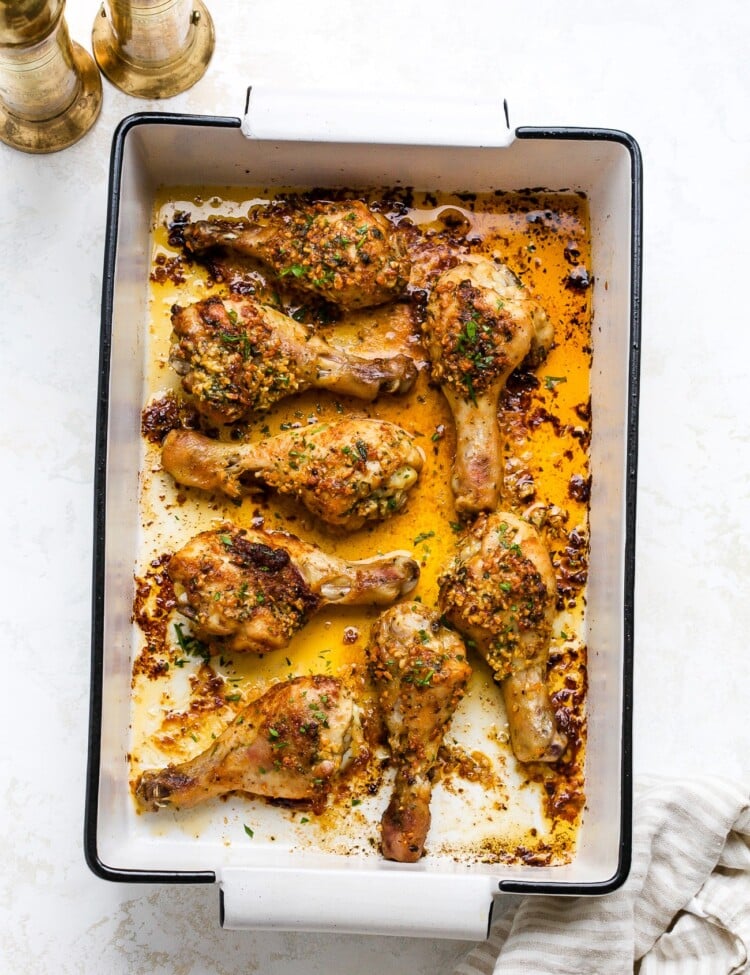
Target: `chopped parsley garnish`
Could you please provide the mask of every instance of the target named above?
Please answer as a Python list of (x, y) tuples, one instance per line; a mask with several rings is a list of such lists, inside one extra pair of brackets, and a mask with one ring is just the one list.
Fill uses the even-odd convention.
[(433, 676), (435, 672), (434, 669), (430, 669), (427, 674), (422, 677), (415, 678), (414, 683), (418, 686), (426, 686), (430, 685)]
[(418, 534), (414, 539), (413, 543), (415, 546), (435, 536), (435, 531), (429, 531)]
[(328, 719), (326, 714), (321, 710), (311, 705), (310, 708), (310, 712), (315, 719), (323, 725), (323, 727), (329, 727)]
[[(210, 658), (211, 654), (207, 646), (197, 638), (191, 634), (183, 633), (183, 623), (174, 623), (174, 628), (177, 641), (181, 651), (189, 656), (198, 657), (207, 662)], [(183, 666), (185, 660), (176, 665)]]

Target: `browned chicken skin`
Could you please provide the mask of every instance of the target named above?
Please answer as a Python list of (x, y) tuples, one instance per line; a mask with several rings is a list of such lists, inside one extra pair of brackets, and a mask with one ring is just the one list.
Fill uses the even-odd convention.
[(220, 490), (235, 500), (265, 485), (280, 493), (293, 495), (314, 514), (330, 525), (351, 530), (359, 529), (367, 520), (384, 519), (405, 506), (408, 490), (416, 484), (425, 456), (406, 431), (392, 423), (366, 418), (350, 418), (288, 431), (256, 443), (221, 443), (191, 430), (172, 430), (165, 439), (162, 451), (162, 465), (179, 483), (208, 490)]
[(549, 554), (536, 528), (506, 511), (481, 515), (459, 541), (457, 555), (453, 565), (440, 579), (440, 605), (447, 620), (475, 644), (488, 662), (503, 691), (514, 753), (519, 761), (557, 761), (567, 745), (566, 737), (558, 731), (547, 688), (546, 675), (550, 640), (556, 609), (556, 578)]
[(409, 279), (410, 262), (400, 235), (384, 215), (374, 212), (360, 200), (338, 202), (317, 202), (300, 205), (278, 204), (265, 208), (257, 208), (250, 221), (210, 220), (186, 225), (182, 230), (185, 248), (190, 254), (201, 255), (219, 249), (244, 257), (254, 258), (271, 268), (277, 277), (287, 280), (295, 289), (319, 295), (345, 309), (356, 309), (380, 305), (401, 295)]
[(286, 532), (245, 529), (226, 524), (216, 529), (200, 533), (171, 557), (168, 568), (170, 578), (178, 587), (178, 610), (191, 621), (195, 635), (217, 650), (263, 653), (286, 646), (296, 632), (304, 626), (318, 609), (327, 604), (390, 604), (413, 589), (419, 577), (419, 565), (404, 553), (397, 553), (360, 561), (349, 562), (327, 554), (320, 549)]
[(173, 335), (169, 361), (182, 378), (183, 389), (193, 397), (200, 413), (216, 424), (236, 422), (267, 410), (278, 400), (310, 388), (325, 389), (367, 400), (374, 400), (380, 392), (407, 392), (418, 374), (412, 359), (400, 354), (386, 358), (364, 359), (333, 347), (293, 319), (248, 297), (211, 297), (182, 308), (176, 304), (172, 310)]
[(383, 613), (373, 625), (368, 650), (369, 667), (377, 692), (397, 770), (392, 797), (382, 819), (382, 851), (386, 858), (402, 862), (416, 862), (422, 855), (430, 823), (431, 771), (435, 765), (446, 728), (464, 691), (471, 673), (462, 639), (440, 624), (438, 614), (417, 602), (393, 607)]
[(357, 709), (349, 692), (337, 678), (319, 675), (295, 678), (275, 685), (239, 712), (231, 723), (206, 751), (183, 763), (143, 773), (136, 786), (136, 796), (141, 805), (154, 810), (166, 805), (187, 809), (213, 797), (237, 791), (268, 797), (295, 800), (311, 800), (315, 806), (322, 806), (335, 776), (359, 748), (362, 741)]
[(487, 259), (466, 256), (461, 263), (440, 275), (431, 290), (423, 328), (434, 380), (440, 384), (453, 414), (456, 427), (457, 442), (452, 484), (457, 510), (462, 516), (496, 508), (501, 498), (503, 471), (503, 450), (497, 415), (499, 398), (512, 371), (530, 354), (537, 360), (542, 359), (552, 341), (552, 329), (545, 314), (507, 267)]

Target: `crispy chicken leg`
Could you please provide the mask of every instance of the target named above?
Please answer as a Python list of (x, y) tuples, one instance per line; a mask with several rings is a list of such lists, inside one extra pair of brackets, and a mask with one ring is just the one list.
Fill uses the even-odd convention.
[(280, 399), (309, 388), (325, 389), (367, 400), (374, 400), (380, 392), (407, 392), (418, 374), (412, 359), (400, 354), (387, 358), (364, 359), (333, 347), (291, 318), (250, 298), (218, 297), (213, 296), (183, 308), (175, 304), (172, 310), (173, 335), (169, 361), (182, 378), (183, 389), (194, 397), (196, 408), (213, 423), (232, 423), (266, 410)]
[(320, 549), (286, 532), (241, 529), (226, 523), (217, 529), (201, 532), (171, 557), (168, 568), (169, 576), (178, 587), (178, 611), (191, 620), (195, 635), (217, 650), (263, 653), (286, 646), (297, 631), (304, 626), (316, 611), (326, 604), (389, 604), (414, 589), (419, 575), (419, 565), (405, 553), (394, 553), (366, 560), (350, 562), (327, 554)]
[(361, 200), (338, 202), (315, 202), (302, 205), (278, 204), (256, 210), (251, 221), (211, 220), (186, 225), (181, 229), (185, 247), (190, 254), (201, 255), (220, 249), (239, 256), (256, 258), (299, 290), (319, 295), (345, 309), (355, 309), (379, 305), (400, 296), (409, 280), (410, 262), (400, 235), (386, 217), (371, 210)]
[(508, 268), (485, 258), (466, 257), (462, 263), (443, 273), (437, 280), (430, 294), (423, 328), (432, 365), (432, 378), (441, 385), (454, 417), (457, 442), (452, 484), (457, 510), (462, 516), (496, 508), (501, 495), (503, 471), (503, 450), (497, 415), (498, 401), (510, 374), (530, 353), (538, 361), (552, 342), (552, 329), (545, 314)]
[(558, 731), (547, 688), (546, 675), (550, 638), (556, 610), (556, 578), (549, 554), (536, 529), (510, 513), (482, 514), (459, 541), (458, 553), (453, 565), (440, 579), (440, 605), (448, 621), (475, 643), (492, 668), (496, 680), (501, 683), (510, 730), (513, 750), (519, 761), (556, 761), (566, 747), (566, 738)]
[(404, 430), (392, 423), (364, 418), (351, 418), (289, 431), (256, 443), (221, 443), (190, 430), (172, 430), (165, 439), (162, 451), (162, 466), (180, 483), (208, 490), (220, 490), (235, 500), (265, 485), (281, 493), (294, 495), (314, 514), (330, 525), (355, 531), (370, 519), (382, 519), (405, 507), (408, 490), (416, 484), (425, 455)]
[(430, 823), (431, 771), (435, 765), (446, 728), (463, 693), (471, 673), (462, 640), (453, 632), (440, 625), (438, 614), (419, 603), (397, 605), (384, 612), (373, 625), (368, 650), (369, 666), (386, 724), (390, 747), (397, 766), (393, 794), (382, 819), (382, 850), (386, 858), (402, 862), (416, 862), (422, 855)]
[(339, 680), (331, 677), (315, 675), (296, 678), (273, 686), (264, 694), (239, 712), (232, 722), (207, 750), (186, 762), (143, 773), (136, 786), (136, 796), (142, 806), (155, 810), (166, 805), (189, 808), (212, 797), (238, 791), (269, 797), (293, 800), (312, 800), (313, 804), (322, 807), (333, 780), (362, 742), (357, 709), (351, 696)]

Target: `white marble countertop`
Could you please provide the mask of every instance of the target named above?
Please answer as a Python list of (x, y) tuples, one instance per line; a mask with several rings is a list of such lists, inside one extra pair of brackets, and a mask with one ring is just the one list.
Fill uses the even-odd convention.
[[(747, 54), (750, 8), (740, 0), (661, 2), (646, 0), (504, 2), (383, 0), (377, 3), (207, 0), (217, 31), (217, 48), (207, 74), (192, 90), (163, 103), (136, 101), (104, 83), (104, 107), (95, 128), (76, 146), (53, 156), (27, 156), (0, 145), (0, 266), (2, 273), (0, 364), (3, 521), (8, 557), (2, 564), (5, 705), (2, 709), (2, 930), (0, 970), (17, 975), (88, 973), (320, 975), (350, 971), (426, 975), (446, 971), (467, 946), (462, 942), (220, 931), (216, 889), (112, 885), (93, 877), (83, 861), (82, 836), (88, 717), (92, 488), (100, 294), (110, 141), (120, 118), (145, 109), (241, 115), (246, 83), (431, 92), (468, 97), (478, 90), (507, 96), (513, 124), (567, 124), (624, 128), (641, 143), (645, 175), (645, 240), (636, 620), (635, 772), (684, 775), (710, 770), (734, 777), (750, 772), (747, 641), (750, 630), (750, 459), (747, 398), (748, 315), (744, 300), (750, 220), (750, 77)], [(72, 36), (87, 48), (98, 3), (70, 0), (66, 14)]]

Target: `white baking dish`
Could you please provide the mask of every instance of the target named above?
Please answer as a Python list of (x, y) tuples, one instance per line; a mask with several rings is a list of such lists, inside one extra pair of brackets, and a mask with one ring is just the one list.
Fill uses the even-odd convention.
[[(455, 139), (397, 134), (387, 142), (343, 141), (339, 129), (317, 123), (324, 139), (309, 139), (286, 109), (277, 117), (275, 138), (273, 112), (253, 126), (236, 119), (139, 113), (124, 120), (114, 137), (104, 275), (97, 450), (90, 754), (86, 822), (86, 855), (93, 871), (106, 879), (176, 883), (216, 882), (221, 886), (224, 925), (471, 938), (486, 936), (494, 898), (504, 891), (598, 895), (617, 888), (628, 875), (631, 839), (631, 744), (634, 532), (639, 343), (641, 173), (638, 147), (629, 135), (610, 130), (521, 128), (511, 131), (498, 122), (496, 135), (472, 137), (469, 123)], [(182, 833), (154, 834), (135, 813), (128, 787), (133, 578), (139, 535), (138, 482), (144, 329), (147, 318), (150, 225), (155, 188), (159, 185), (408, 186), (430, 190), (490, 191), (540, 187), (584, 192), (589, 199), (594, 273), (600, 285), (594, 289), (592, 403), (593, 412), (590, 577), (587, 596), (588, 696), (587, 804), (575, 859), (565, 866), (543, 867), (454, 862), (433, 858), (411, 865), (249, 844), (241, 848)]]

